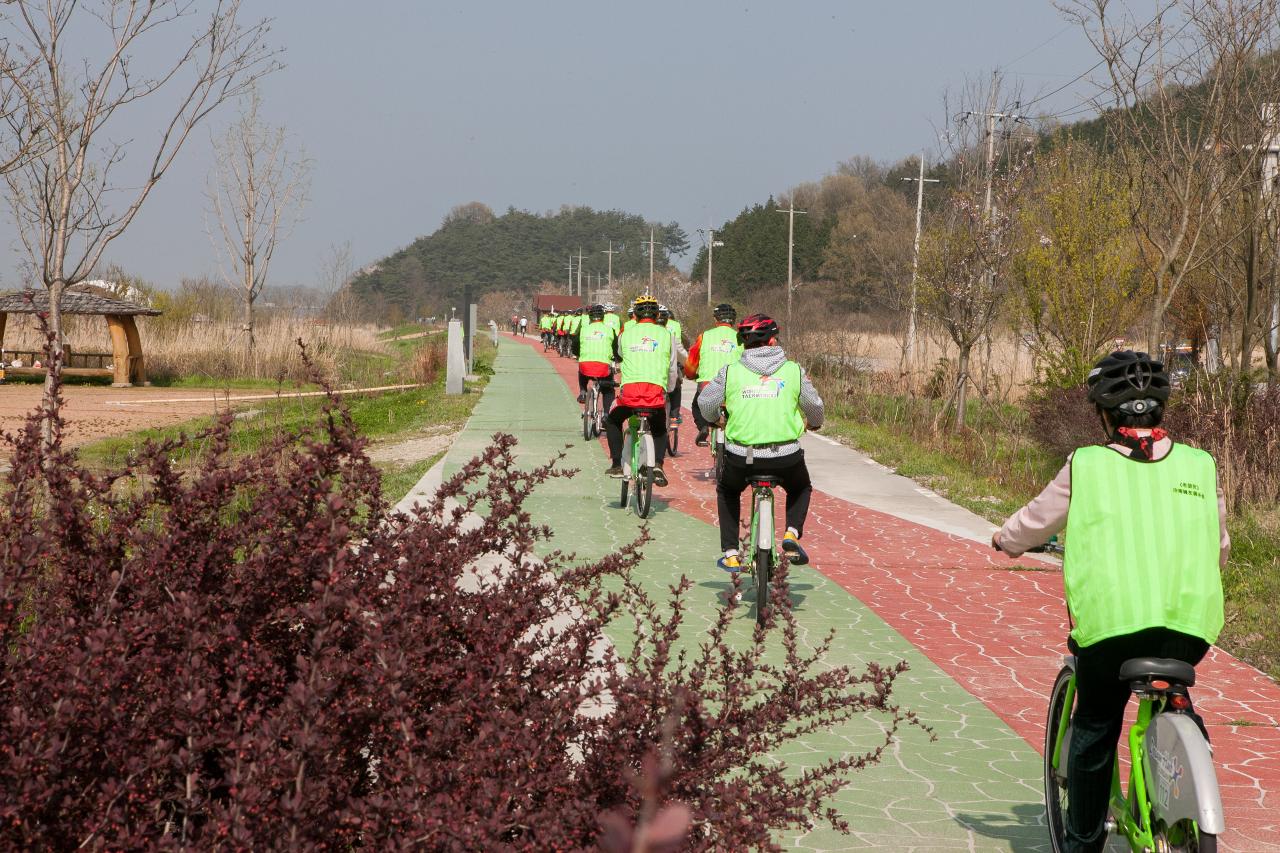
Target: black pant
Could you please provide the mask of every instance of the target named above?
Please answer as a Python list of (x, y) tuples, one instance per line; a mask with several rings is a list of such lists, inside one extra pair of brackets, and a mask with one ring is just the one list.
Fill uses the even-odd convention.
[(674, 390), (669, 393), (667, 397), (668, 407), (668, 414), (670, 418), (679, 417), (682, 399), (682, 383), (678, 379)]
[(694, 422), (700, 432), (709, 429), (709, 424), (703, 416), (699, 404), (699, 397), (707, 383), (699, 383), (692, 402), (691, 409)]
[(619, 405), (611, 410), (605, 420), (606, 434), (612, 466), (620, 466), (623, 441), (623, 425), (632, 414), (638, 411), (647, 413), (651, 432), (654, 438), (655, 466), (662, 467), (666, 450), (666, 414), (664, 409), (634, 409), (628, 406)]
[(775, 458), (755, 459), (751, 465), (747, 465), (745, 457), (726, 451), (724, 468), (717, 484), (717, 499), (721, 546), (725, 551), (738, 548), (741, 518), (741, 497), (748, 484), (749, 474), (770, 474), (778, 478), (786, 494), (786, 525), (802, 534), (812, 491), (812, 487), (802, 449), (794, 453)]
[(1128, 683), (1119, 680), (1120, 666), (1128, 659), (1139, 657), (1173, 658), (1195, 665), (1203, 659), (1210, 646), (1202, 639), (1164, 628), (1153, 628), (1131, 634), (1110, 638), (1082, 648), (1072, 641), (1068, 644), (1077, 657), (1076, 680), (1076, 707), (1072, 719), (1072, 736), (1068, 758), (1068, 812), (1066, 820), (1066, 851), (1102, 851), (1106, 842), (1104, 823), (1108, 810), (1116, 749), (1123, 728), (1124, 712), (1131, 693)]

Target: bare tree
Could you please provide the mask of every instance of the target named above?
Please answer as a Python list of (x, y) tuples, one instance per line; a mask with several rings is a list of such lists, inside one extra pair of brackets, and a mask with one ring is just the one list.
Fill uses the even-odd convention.
[[(1237, 197), (1248, 183), (1256, 187), (1261, 150), (1259, 101), (1276, 96), (1269, 83), (1259, 88), (1260, 77), (1274, 77), (1259, 61), (1275, 47), (1277, 0), (1162, 0), (1153, 18), (1141, 23), (1126, 7), (1111, 0), (1075, 0), (1064, 11), (1084, 29), (1107, 71), (1096, 103), (1108, 123), (1112, 142), (1133, 184), (1131, 219), (1139, 234), (1144, 263), (1155, 285), (1148, 334), (1154, 352), (1163, 340), (1166, 313), (1184, 282), (1198, 273), (1215, 253), (1241, 236), (1214, 227), (1226, 201)], [(1248, 139), (1232, 139), (1231, 127), (1244, 115), (1256, 124)]]
[(238, 119), (215, 144), (215, 165), (209, 181), (208, 195), (216, 225), (215, 245), (222, 250), (230, 270), (230, 277), (240, 286), (243, 298), (243, 334), (248, 365), (252, 369), (254, 340), (253, 307), (267, 280), (270, 264), (279, 241), (287, 235), (300, 219), (301, 209), (306, 203), (309, 184), (310, 163), (303, 152), (289, 149), (285, 127), (268, 125), (260, 118), (261, 100), (258, 91), (252, 91)]
[[(227, 99), (239, 96), (254, 80), (278, 66), (274, 52), (266, 46), (267, 21), (242, 24), (240, 0), (217, 0), (210, 11), (198, 15), (188, 0), (9, 0), (9, 63), (0, 68), (0, 89), (12, 89), (18, 106), (5, 117), (12, 133), (18, 121), (35, 130), (35, 147), (26, 161), (5, 175), (17, 230), (34, 272), (48, 290), (55, 361), (61, 359), (61, 298), (66, 289), (88, 277), (109, 244), (125, 232), (198, 123)], [(130, 107), (164, 96), (173, 98), (150, 144), (122, 141), (142, 117)], [(125, 168), (126, 153), (146, 152), (140, 169)], [(45, 384), (45, 408), (51, 403), (52, 377)], [(73, 56), (66, 56), (73, 29), (77, 46)]]

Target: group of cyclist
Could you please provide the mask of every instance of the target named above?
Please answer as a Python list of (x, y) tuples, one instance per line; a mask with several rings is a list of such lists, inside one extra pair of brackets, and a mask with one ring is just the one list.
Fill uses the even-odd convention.
[(714, 308), (715, 325), (700, 334), (687, 349), (682, 324), (665, 305), (646, 293), (632, 303), (625, 322), (611, 305), (597, 304), (556, 315), (546, 314), (540, 320), (544, 346), (578, 358), (578, 403), (585, 403), (589, 383), (597, 382), (607, 415), (604, 424), (610, 455), (607, 476), (622, 478), (623, 433), (628, 419), (639, 412), (646, 415), (655, 445), (653, 483), (659, 487), (668, 485), (665, 469), (668, 423), (681, 423), (682, 377), (696, 381), (698, 387), (691, 406), (697, 430), (696, 445), (707, 447), (711, 425), (723, 424), (725, 458), (716, 486), (722, 553), (716, 563), (729, 572), (740, 572), (745, 565), (738, 551), (741, 499), (753, 472), (775, 477), (786, 493), (786, 529), (781, 543), (795, 565), (809, 562), (801, 543), (812, 487), (799, 440), (806, 428), (820, 428), (824, 415), (823, 401), (801, 367), (787, 358), (779, 343), (780, 325), (767, 315), (756, 313), (739, 320), (733, 306), (722, 303)]
[[(1160, 426), (1171, 387), (1164, 366), (1144, 353), (1116, 351), (1100, 361), (1088, 377), (1088, 399), (1097, 412), (1106, 442), (1078, 449), (1041, 494), (1009, 519), (991, 541), (995, 548), (1015, 557), (1067, 530), (1070, 545), (1064, 567), (1067, 604), (1074, 623), (1069, 644), (1075, 656), (1077, 685), (1067, 784), (1070, 806), (1062, 850), (1100, 850), (1106, 841), (1106, 819), (1117, 744), (1130, 691), (1118, 675), (1125, 660), (1147, 656), (1198, 664), (1223, 626), (1223, 597), (1220, 574), (1229, 550), (1225, 509), (1213, 459), (1205, 452), (1174, 442)], [(726, 457), (716, 484), (722, 554), (716, 564), (733, 573), (745, 567), (737, 548), (742, 494), (752, 473), (771, 474), (786, 492), (786, 530), (782, 545), (796, 565), (809, 561), (801, 543), (812, 488), (799, 438), (824, 422), (824, 403), (803, 369), (782, 351), (778, 322), (759, 312), (739, 320), (731, 304), (714, 307), (715, 325), (699, 334), (686, 349), (680, 323), (651, 295), (636, 298), (625, 323), (610, 306), (600, 305), (540, 320), (546, 346), (560, 345), (579, 360), (579, 404), (591, 382), (598, 382), (608, 414), (609, 476), (620, 477), (624, 424), (633, 413), (646, 412), (655, 440), (654, 485), (667, 485), (664, 469), (667, 421), (680, 417), (680, 374), (698, 384), (691, 406), (699, 446), (706, 446), (710, 427), (724, 425)]]

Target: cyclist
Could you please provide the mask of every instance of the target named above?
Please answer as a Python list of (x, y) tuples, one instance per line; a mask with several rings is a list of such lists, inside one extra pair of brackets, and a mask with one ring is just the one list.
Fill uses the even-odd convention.
[[(682, 327), (679, 321), (673, 318), (668, 306), (660, 304), (659, 311), (656, 321), (658, 325), (664, 326), (671, 333), (673, 345), (676, 350), (678, 364), (681, 368), (689, 355), (684, 345), (682, 334)], [(668, 417), (672, 423), (681, 423), (682, 383), (678, 375), (675, 386), (668, 396)]]
[(1220, 574), (1229, 552), (1225, 505), (1210, 454), (1172, 441), (1160, 425), (1171, 388), (1163, 365), (1142, 352), (1116, 351), (1100, 360), (1087, 377), (1088, 395), (1100, 418), (1107, 444), (1078, 448), (1043, 492), (1011, 517), (993, 537), (992, 546), (1014, 557), (1043, 543), (1065, 528), (1067, 540), (1063, 571), (1068, 611), (1074, 622), (1067, 645), (1076, 657), (1076, 699), (1068, 761), (1066, 839), (1068, 850), (1100, 851), (1106, 844), (1106, 823), (1114, 760), (1130, 689), (1118, 676), (1122, 663), (1136, 657), (1172, 658), (1198, 665), (1225, 622)]
[(592, 379), (598, 380), (602, 397), (603, 410), (608, 411), (612, 404), (614, 396), (614, 385), (611, 381), (614, 346), (617, 334), (605, 320), (605, 312), (602, 305), (596, 304), (588, 308), (587, 321), (581, 327), (578, 339), (579, 355), (579, 371), (578, 380), (579, 388), (578, 403), (585, 403), (587, 386)]
[(699, 403), (699, 395), (706, 384), (716, 377), (722, 367), (738, 359), (743, 351), (735, 326), (736, 310), (726, 302), (715, 306), (713, 313), (717, 325), (699, 335), (689, 350), (684, 368), (684, 375), (689, 379), (697, 381), (698, 387), (691, 408), (698, 430), (695, 443), (699, 446), (708, 446), (709, 422), (703, 417)]
[(554, 319), (554, 313), (550, 312), (545, 312), (539, 317), (538, 324), (543, 342), (545, 346), (549, 345), (552, 335)]
[(605, 320), (614, 330), (618, 334), (621, 330), (622, 322), (618, 312), (618, 307), (611, 303), (605, 305), (606, 313)]
[(713, 379), (701, 388), (695, 398), (706, 423), (718, 422), (722, 405), (726, 410), (725, 437), (725, 465), (716, 489), (722, 553), (717, 565), (734, 573), (744, 567), (738, 548), (742, 492), (747, 488), (749, 474), (769, 474), (777, 477), (786, 494), (786, 530), (781, 544), (796, 565), (808, 563), (808, 555), (800, 544), (812, 490), (810, 478), (799, 441), (807, 426), (817, 430), (823, 423), (825, 404), (801, 367), (788, 359), (777, 341), (779, 325), (765, 314), (752, 314), (740, 322), (735, 330), (744, 349), (739, 360), (723, 365)]
[(519, 322), (519, 326), (520, 334), (523, 338), (527, 333), (528, 325), (528, 320), (526, 316), (521, 316)]
[(657, 300), (647, 294), (637, 297), (631, 309), (635, 320), (626, 324), (614, 343), (614, 360), (620, 362), (619, 389), (616, 402), (605, 421), (611, 464), (605, 473), (614, 478), (622, 478), (621, 458), (623, 439), (623, 425), (635, 411), (648, 411), (655, 452), (654, 485), (667, 486), (663, 465), (666, 446), (666, 394), (674, 385), (678, 377), (676, 355), (670, 334), (655, 324), (659, 306)]
[(563, 339), (567, 334), (567, 323), (570, 315), (566, 312), (558, 315), (555, 325), (556, 345), (557, 352), (563, 355)]
[(579, 357), (580, 334), (582, 329), (589, 321), (585, 308), (579, 308), (574, 310), (573, 316), (571, 320), (570, 331), (570, 345), (571, 355), (575, 358)]

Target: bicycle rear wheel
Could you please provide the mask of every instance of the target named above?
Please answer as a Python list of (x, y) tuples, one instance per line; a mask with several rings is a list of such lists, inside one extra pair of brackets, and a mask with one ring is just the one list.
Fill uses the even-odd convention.
[(1217, 836), (1206, 833), (1199, 833), (1193, 821), (1184, 819), (1167, 828), (1161, 827), (1156, 830), (1155, 837), (1158, 841), (1162, 841), (1167, 845), (1163, 848), (1180, 853), (1218, 853)]
[(773, 572), (774, 553), (772, 549), (757, 548), (755, 555), (755, 578), (757, 601), (757, 623), (763, 627), (768, 620), (771, 610), (771, 587)]
[(669, 423), (667, 427), (666, 437), (668, 453), (672, 456), (678, 456), (679, 432), (679, 426), (673, 423)]
[[(1065, 844), (1065, 823), (1068, 804), (1065, 774), (1053, 766), (1053, 758), (1062, 716), (1071, 713), (1072, 709), (1067, 706), (1067, 689), (1074, 674), (1070, 668), (1064, 666), (1059, 673), (1051, 690), (1045, 727), (1044, 771), (1043, 778), (1047, 821), (1052, 850), (1056, 853), (1061, 853)], [(1065, 768), (1066, 753), (1065, 737), (1059, 764)]]
[(589, 396), (582, 410), (582, 430), (584, 441), (592, 439), (592, 423), (593, 419), (592, 412), (592, 401)]
[(646, 465), (640, 467), (635, 484), (635, 511), (638, 517), (645, 519), (649, 517), (652, 508), (653, 468)]

